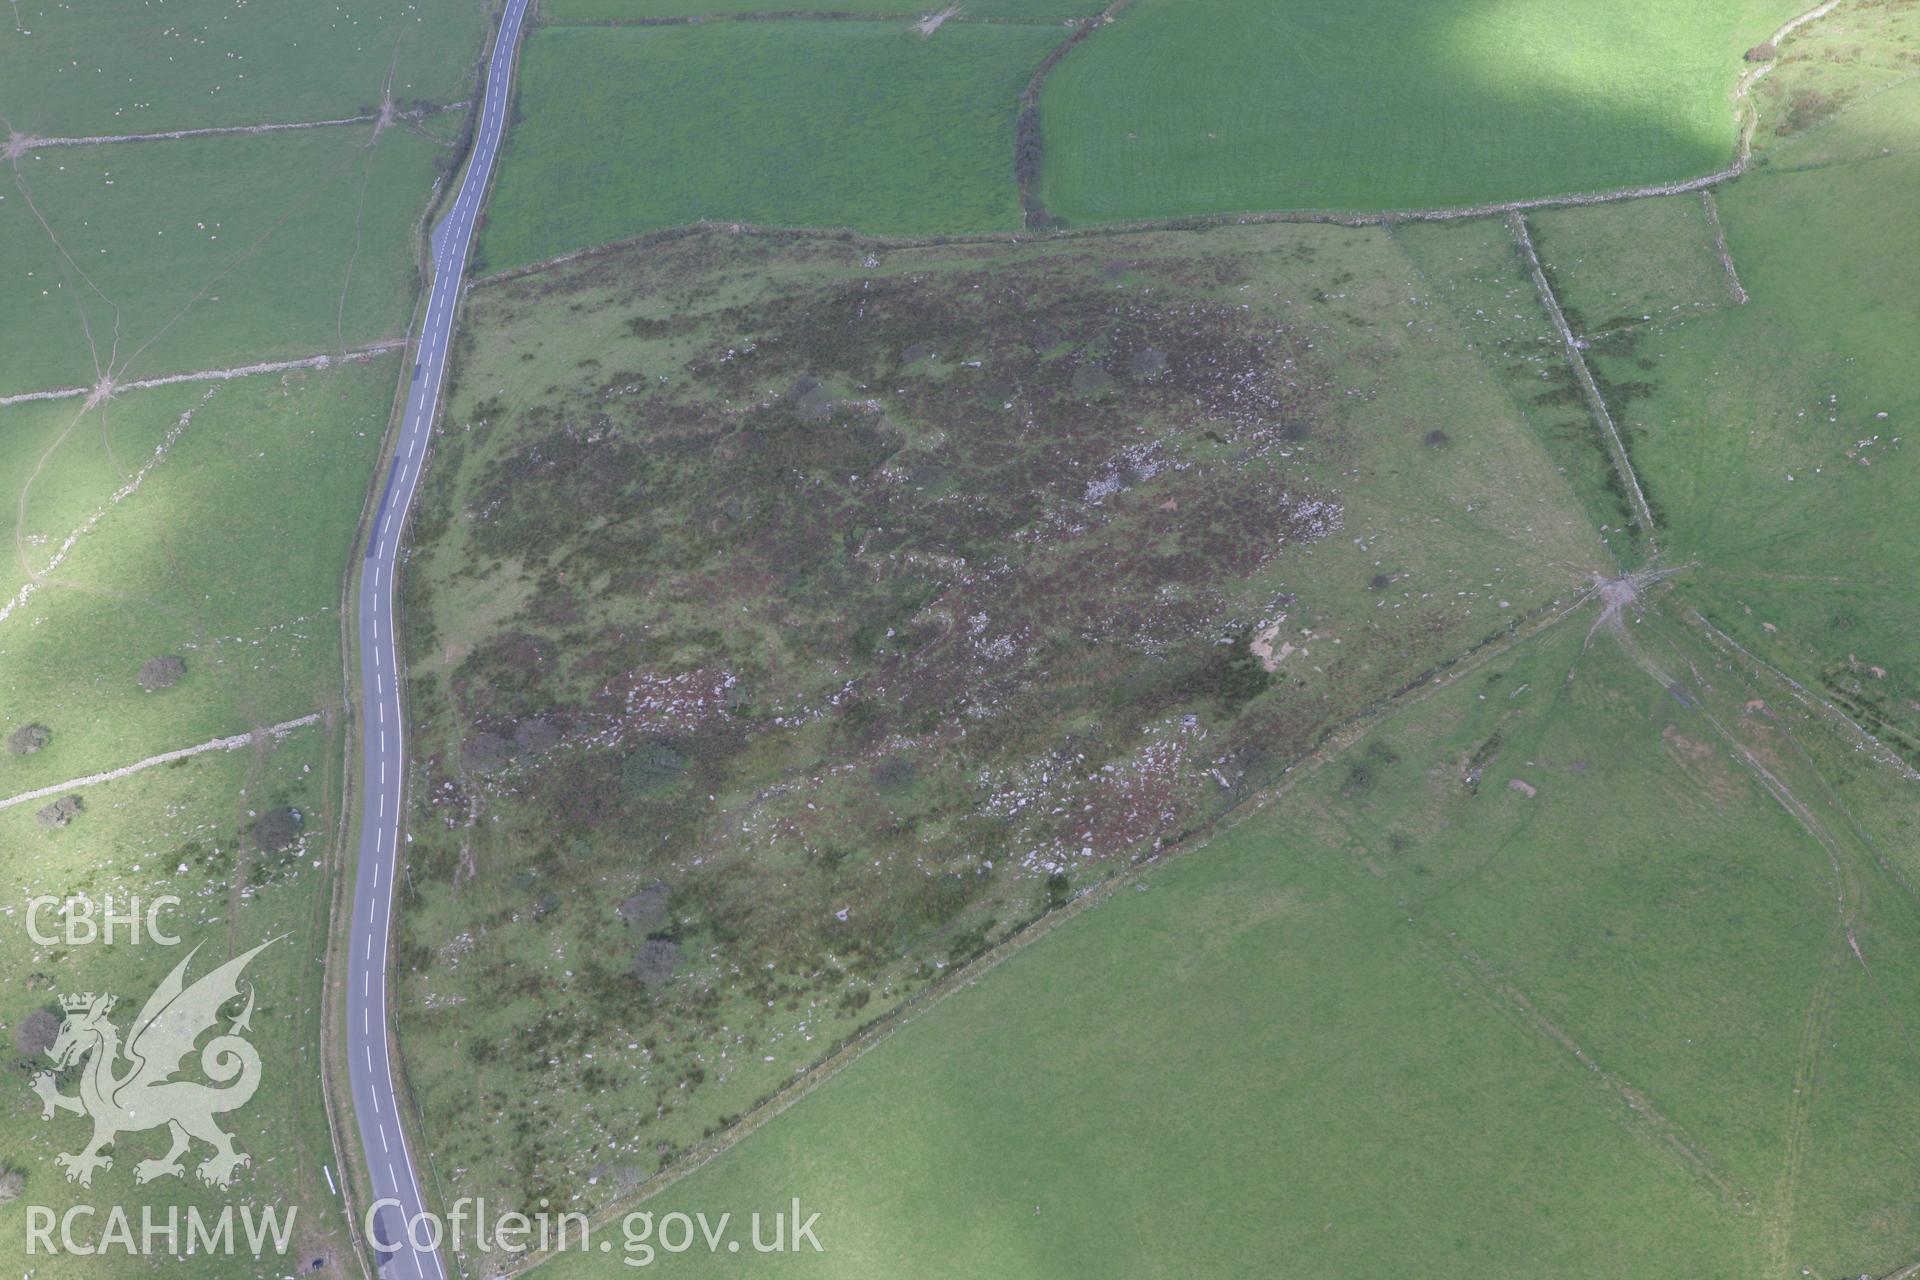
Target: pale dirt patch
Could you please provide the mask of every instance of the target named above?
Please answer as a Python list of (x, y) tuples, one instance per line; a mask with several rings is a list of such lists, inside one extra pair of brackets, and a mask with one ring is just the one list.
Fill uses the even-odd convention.
[(1629, 609), (1639, 613), (1643, 592), (1666, 578), (1696, 565), (1691, 562), (1671, 568), (1637, 570), (1611, 579), (1598, 574), (1589, 574), (1589, 594), (1598, 598), (1603, 607), (1589, 631), (1589, 639), (1604, 627), (1624, 634), (1623, 614)]
[(397, 115), (396, 106), (389, 92), (382, 102), (380, 111), (374, 123), (373, 133), (366, 145), (370, 148), (377, 142), (382, 133), (394, 123)]
[(1662, 732), (1662, 737), (1673, 749), (1679, 755), (1692, 760), (1704, 760), (1715, 756), (1715, 749), (1709, 744), (1690, 737), (1669, 724)]
[(915, 28), (923, 38), (929, 38), (950, 18), (957, 16), (962, 11), (962, 5), (955, 3), (936, 13), (928, 15), (915, 24)]
[(1282, 614), (1270, 623), (1263, 626), (1250, 641), (1249, 649), (1260, 660), (1264, 670), (1272, 673), (1296, 649), (1290, 642), (1275, 643), (1288, 615)]

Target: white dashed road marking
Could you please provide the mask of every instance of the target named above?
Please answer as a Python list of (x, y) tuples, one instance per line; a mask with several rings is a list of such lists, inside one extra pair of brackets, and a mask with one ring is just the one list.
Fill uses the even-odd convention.
[[(390, 717), (386, 671), (397, 670), (396, 628), (382, 625), (393, 609), (396, 543), (420, 477), (419, 465), (445, 377), (446, 356), (472, 229), (497, 151), (510, 82), (509, 70), (527, 0), (508, 0), (479, 115), (482, 122), (467, 175), (432, 245), (436, 276), (429, 296), (415, 380), (405, 389), (404, 430), (374, 518), (371, 572), (364, 579), (360, 602), (362, 688), (372, 690), (373, 714), (363, 721), (364, 792), (359, 867), (352, 927), (361, 944), (352, 966), (361, 970), (358, 996), (349, 978), (349, 1000), (360, 1002), (362, 1017), (357, 1030), (349, 1017), (349, 1040), (361, 1040), (362, 1055), (348, 1057), (351, 1088), (363, 1150), (369, 1154), (369, 1175), (379, 1192), (399, 1201), (403, 1223), (424, 1209), (397, 1103), (386, 1041), (386, 965), (393, 877), (385, 874), (388, 859), (398, 855), (398, 823), (403, 810), (403, 770), (405, 743), (396, 679)], [(393, 1258), (391, 1273), (445, 1278), (447, 1273), (437, 1250), (420, 1250), (401, 1244), (411, 1266), (402, 1269)], [(383, 1118), (390, 1110), (394, 1115), (398, 1151), (393, 1151)], [(397, 736), (390, 753), (387, 732), (389, 719)], [(372, 1153), (375, 1138), (385, 1159)]]

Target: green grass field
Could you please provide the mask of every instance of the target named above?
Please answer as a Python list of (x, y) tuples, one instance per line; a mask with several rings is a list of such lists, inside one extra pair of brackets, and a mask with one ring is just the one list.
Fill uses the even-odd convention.
[[(0, 1053), (7, 1065), (0, 1162), (26, 1176), (20, 1199), (0, 1206), (0, 1253), (38, 1278), (161, 1274), (176, 1261), (166, 1252), (152, 1259), (27, 1254), (27, 1205), (63, 1212), (71, 1205), (128, 1205), (138, 1240), (140, 1205), (195, 1207), (212, 1219), (228, 1204), (298, 1206), (289, 1253), (262, 1263), (248, 1256), (191, 1258), (194, 1275), (242, 1277), (303, 1272), (318, 1258), (324, 1276), (346, 1275), (345, 1225), (321, 1167), (334, 1161), (319, 1090), (320, 961), (326, 944), (324, 919), (337, 872), (321, 865), (338, 811), (339, 731), (312, 725), (271, 748), (205, 755), (84, 790), (85, 812), (64, 830), (45, 830), (29, 805), (0, 810), (0, 854), (10, 878), (0, 939)], [(183, 1176), (136, 1186), (134, 1164), (166, 1150), (165, 1131), (125, 1132), (113, 1147), (114, 1164), (86, 1189), (66, 1183), (53, 1157), (82, 1149), (91, 1127), (84, 1118), (63, 1114), (47, 1122), (27, 1081), (50, 1061), (21, 1049), (16, 1037), (22, 1021), (67, 993), (110, 990), (120, 998), (113, 1017), (123, 1031), (156, 983), (197, 944), (189, 981), (253, 945), (277, 936), (279, 940), (247, 968), (258, 998), (250, 1038), (262, 1057), (262, 1081), (256, 1097), (222, 1121), (252, 1162), (231, 1191), (214, 1191), (195, 1182), (194, 1167), (209, 1151), (196, 1144)], [(119, 903), (175, 895), (182, 903), (160, 918), (182, 945), (35, 945), (26, 926), (29, 898), (78, 894)], [(254, 815), (291, 804), (307, 817), (307, 835), (291, 849), (263, 854), (249, 839)], [(98, 1218), (75, 1225), (82, 1242), (105, 1226)], [(58, 915), (42, 913), (39, 928), (59, 933)]]
[(310, 132), (35, 150), (0, 175), (0, 243), (7, 251), (0, 286), (0, 336), (9, 354), (0, 370), (0, 394), (94, 383), (99, 369), (112, 368), (120, 379), (313, 355), (384, 337), (400, 337), (416, 286), (412, 236), (443, 148), (411, 131), (390, 128), (370, 149), (371, 126)]
[[(317, 1258), (336, 1275), (345, 1235), (320, 1165), (333, 1159), (318, 1089), (319, 976), (333, 872), (323, 867), (339, 812), (340, 575), (398, 367), (392, 357), (359, 367), (241, 381), (133, 392), (83, 414), (76, 400), (0, 409), (0, 465), (10, 480), (5, 617), (0, 620), (0, 728), (43, 724), (53, 737), (33, 755), (0, 754), (0, 799), (327, 707), (333, 714), (278, 741), (211, 753), (68, 791), (85, 806), (63, 829), (42, 824), (43, 798), (0, 808), (0, 857), (13, 875), (0, 951), (0, 1014), (10, 1079), (0, 1163), (27, 1176), (20, 1200), (0, 1207), (0, 1251), (45, 1276), (147, 1274), (159, 1260), (26, 1256), (26, 1205), (196, 1205), (209, 1214), (234, 1201), (299, 1206), (291, 1250), (301, 1270)], [(204, 945), (193, 975), (267, 937), (286, 936), (252, 968), (261, 1000), (252, 1027), (266, 1068), (261, 1095), (229, 1124), (254, 1163), (232, 1194), (169, 1180), (135, 1190), (135, 1160), (161, 1154), (165, 1135), (128, 1133), (115, 1147), (116, 1165), (85, 1190), (63, 1182), (53, 1154), (81, 1148), (87, 1125), (71, 1116), (44, 1126), (26, 1079), (47, 1063), (19, 1047), (14, 1034), (26, 1015), (69, 991), (112, 990), (122, 998), (122, 1025), (187, 948), (118, 945), (39, 948), (26, 933), (27, 900), (41, 894), (183, 899), (167, 922), (187, 945)], [(254, 818), (284, 805), (302, 810), (305, 835), (293, 850), (262, 851), (252, 836)], [(154, 694), (135, 680), (143, 660), (168, 653), (186, 658), (185, 678)], [(196, 1274), (257, 1276), (260, 1264), (246, 1257), (195, 1261)]]
[[(109, 407), (107, 415), (85, 411), (80, 399), (30, 402), (0, 409), (0, 473), (12, 479), (16, 487), (8, 506), (18, 527), (0, 564), (0, 593), (5, 593), (9, 617), (25, 604), (13, 602), (29, 581), (63, 555), (68, 537), (100, 516), (115, 491), (130, 482), (165, 443), (180, 415), (193, 407), (206, 392), (205, 385), (158, 388)], [(26, 489), (24, 508), (18, 501)]]
[[(1840, 108), (1803, 131), (1771, 138), (1763, 165), (1722, 192), (1718, 200), (1731, 254), (1751, 302), (1653, 323), (1594, 347), (1594, 368), (1618, 390), (1616, 410), (1649, 494), (1665, 515), (1669, 563), (1697, 562), (1689, 592), (1724, 631), (1846, 708), (1912, 761), (1920, 762), (1920, 670), (1912, 642), (1920, 620), (1904, 574), (1920, 551), (1920, 529), (1910, 497), (1918, 480), (1909, 434), (1920, 413), (1908, 337), (1920, 324), (1909, 271), (1920, 237), (1902, 212), (1920, 197), (1920, 160), (1909, 142), (1920, 119), (1920, 91), (1910, 55), (1889, 58), (1812, 56), (1783, 65), (1775, 101), (1793, 101), (1803, 69)], [(1896, 11), (1849, 5), (1834, 15), (1843, 50), (1913, 50), (1918, 32)], [(1584, 230), (1594, 210), (1563, 214), (1554, 236), (1564, 246), (1605, 243), (1606, 225)], [(1569, 280), (1570, 300), (1589, 315), (1608, 315), (1604, 281)], [(1726, 295), (1708, 280), (1701, 285), (1717, 304)]]
[[(0, 453), (8, 462), (8, 616), (0, 622), (0, 731), (39, 722), (55, 731), (50, 747), (29, 757), (0, 756), (0, 797), (125, 764), (153, 754), (337, 706), (341, 692), (339, 588), (399, 369), (395, 356), (334, 369), (131, 392), (83, 415), (76, 400), (0, 409)], [(187, 658), (186, 679), (160, 694), (146, 694), (134, 680), (142, 661), (167, 653)], [(25, 564), (40, 577), (23, 599)]]
[[(322, 1265), (323, 1275), (346, 1275), (345, 1228), (320, 1166), (333, 1160), (318, 1076), (321, 959), (328, 942), (343, 741), (340, 582), (401, 366), (389, 356), (329, 370), (128, 392), (88, 412), (75, 400), (0, 408), (0, 474), (7, 475), (7, 570), (0, 583), (0, 734), (38, 723), (52, 732), (46, 746), (28, 756), (0, 751), (0, 800), (322, 710), (322, 720), (233, 751), (215, 751), (62, 792), (84, 805), (65, 827), (50, 828), (38, 817), (50, 796), (0, 807), (0, 858), (13, 874), (0, 944), (0, 1016), (10, 1071), (0, 1163), (27, 1176), (19, 1202), (0, 1206), (0, 1252), (43, 1276), (148, 1274), (166, 1260), (25, 1256), (25, 1205), (194, 1205), (211, 1214), (231, 1203), (297, 1205), (299, 1218), (288, 1258), (195, 1260), (196, 1274), (250, 1276)], [(285, 936), (252, 967), (260, 1002), (251, 1026), (266, 1069), (261, 1094), (228, 1125), (255, 1163), (229, 1193), (169, 1180), (135, 1188), (135, 1160), (161, 1154), (165, 1135), (127, 1134), (90, 1191), (66, 1184), (52, 1156), (82, 1146), (85, 1122), (69, 1117), (44, 1126), (26, 1080), (41, 1065), (14, 1040), (21, 1019), (65, 991), (112, 990), (121, 997), (121, 1029), (186, 947), (36, 947), (24, 927), (29, 897), (76, 894), (183, 898), (170, 923), (187, 945), (204, 945), (194, 976), (266, 937)], [(291, 850), (262, 849), (254, 820), (289, 805), (303, 813), (302, 836)], [(157, 693), (140, 688), (140, 664), (163, 654), (184, 658), (185, 676)]]
[(480, 0), (379, 0), (365, 6), (241, 4), (212, 0), (169, 0), (165, 5), (132, 3), (64, 4), (49, 0), (17, 0), (0, 24), (0, 114), (9, 130), (37, 136), (99, 136), (332, 119), (377, 111), (390, 74), (396, 101), (447, 103), (465, 95), (490, 6)]
[(1545, 269), (1575, 332), (1597, 339), (1612, 330), (1731, 304), (1736, 301), (1717, 253), (1704, 199), (1699, 193), (1578, 208), (1549, 210), (1528, 215), (1533, 237)]
[(1571, 7), (1542, 0), (1371, 0), (1334, 6), (1245, 0), (1139, 0), (1051, 71), (1039, 104), (1045, 156), (1037, 197), (1055, 217), (1091, 222), (1275, 209), (1361, 210), (1457, 206), (1684, 178), (1720, 169), (1732, 160), (1736, 126), (1730, 96), (1742, 52), (1803, 6), (1788, 0), (1634, 2)]
[(1520, 417), (1579, 499), (1613, 562), (1635, 564), (1643, 553), (1632, 510), (1590, 413), (1567, 365), (1561, 343), (1543, 307), (1509, 229), (1499, 218), (1410, 224), (1393, 230), (1394, 239), (1418, 270), (1418, 294), (1451, 315), (1504, 394), (1509, 411)]
[[(1820, 164), (1845, 154), (1854, 158), (1913, 151), (1911, 136), (1903, 127), (1911, 118), (1912, 86), (1920, 66), (1920, 35), (1904, 6), (1847, 3), (1819, 21), (1797, 30), (1782, 49), (1778, 69), (1755, 85), (1754, 96), (1760, 107), (1760, 125), (1754, 138), (1755, 155), (1768, 164), (1775, 146), (1783, 147), (1782, 163), (1792, 168)], [(1841, 130), (1827, 127), (1843, 109), (1847, 122)]]
[(479, 249), (488, 271), (518, 265), (654, 229), (709, 219), (780, 226), (843, 227), (890, 235), (1015, 229), (1021, 221), (1012, 171), (1013, 127), (1018, 95), (1047, 52), (1065, 37), (1054, 25), (954, 24), (925, 40), (904, 22), (735, 22), (616, 30), (547, 27), (532, 32), (523, 51), (518, 109)]

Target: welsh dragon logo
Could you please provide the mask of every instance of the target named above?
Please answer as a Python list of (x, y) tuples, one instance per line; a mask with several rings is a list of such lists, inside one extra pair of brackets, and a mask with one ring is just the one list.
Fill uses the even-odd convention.
[(249, 962), (276, 939), (270, 939), (186, 986), (183, 978), (198, 946), (179, 963), (152, 994), (127, 1031), (124, 1047), (117, 1027), (108, 1019), (116, 1000), (110, 994), (63, 995), (64, 1022), (47, 1053), (62, 1071), (85, 1059), (76, 1096), (58, 1093), (53, 1071), (38, 1072), (31, 1084), (44, 1103), (43, 1120), (63, 1110), (93, 1119), (93, 1138), (80, 1152), (56, 1156), (68, 1180), (89, 1187), (95, 1170), (112, 1168), (112, 1158), (103, 1152), (120, 1134), (166, 1126), (172, 1143), (163, 1157), (138, 1161), (134, 1171), (138, 1183), (185, 1172), (181, 1161), (194, 1138), (215, 1148), (196, 1170), (207, 1185), (226, 1188), (251, 1157), (235, 1149), (232, 1137), (216, 1124), (214, 1116), (241, 1108), (254, 1094), (262, 1077), (259, 1053), (240, 1033), (249, 1030), (255, 1002), (252, 982), (245, 983), (246, 1005), (224, 1033), (213, 1037), (200, 1051), (200, 1071), (219, 1088), (174, 1077), (204, 1031), (218, 1027), (221, 1008), (241, 994), (240, 975)]

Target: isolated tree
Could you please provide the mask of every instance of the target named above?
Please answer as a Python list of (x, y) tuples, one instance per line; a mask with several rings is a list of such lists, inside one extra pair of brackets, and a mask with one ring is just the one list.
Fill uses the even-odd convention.
[(468, 773), (491, 774), (498, 773), (508, 768), (518, 753), (518, 747), (511, 739), (491, 731), (482, 731), (464, 743), (461, 750), (461, 765)]
[(58, 828), (67, 826), (85, 807), (79, 795), (67, 795), (41, 808), (35, 816), (43, 826), (50, 828)]
[(1128, 371), (1132, 376), (1144, 378), (1156, 378), (1168, 369), (1168, 358), (1165, 352), (1155, 347), (1149, 346), (1133, 352), (1128, 361)]
[(639, 951), (633, 964), (633, 976), (645, 986), (662, 986), (671, 979), (678, 967), (680, 959), (680, 948), (676, 943), (665, 939), (650, 939)]
[(164, 689), (174, 684), (184, 676), (186, 668), (183, 658), (173, 655), (165, 655), (152, 658), (143, 663), (139, 670), (138, 681), (141, 687), (149, 693)]
[(1203, 687), (1212, 694), (1224, 714), (1235, 715), (1250, 700), (1266, 690), (1272, 681), (1272, 676), (1251, 649), (1252, 628), (1243, 626), (1231, 634), (1227, 643), (1215, 646), (1201, 672)]
[(616, 911), (626, 927), (648, 933), (661, 927), (667, 920), (671, 895), (671, 890), (664, 881), (656, 880), (646, 888), (622, 901)]
[(281, 852), (291, 847), (298, 839), (304, 824), (304, 817), (299, 809), (291, 807), (281, 807), (260, 815), (254, 822), (253, 831), (255, 842), (261, 850), (268, 852)]
[(906, 792), (914, 785), (919, 772), (911, 761), (896, 755), (883, 760), (871, 770), (870, 779), (875, 790), (883, 794), (893, 795)]
[(643, 743), (622, 762), (622, 784), (631, 796), (644, 797), (662, 794), (675, 787), (687, 772), (687, 761), (681, 753), (665, 743)]
[(1777, 47), (1772, 42), (1764, 42), (1749, 49), (1744, 56), (1747, 62), (1760, 63), (1773, 61), (1778, 55)]
[(44, 748), (50, 741), (51, 731), (44, 726), (36, 723), (23, 726), (12, 731), (9, 735), (7, 741), (9, 751), (16, 755), (31, 755)]
[(28, 1014), (16, 1028), (16, 1047), (22, 1053), (31, 1057), (41, 1055), (55, 1043), (61, 1024), (60, 1016), (48, 1008), (39, 1008)]
[(54, 1040), (60, 1039), (60, 1016), (51, 1009), (37, 1009), (19, 1021), (19, 1027), (13, 1031), (13, 1047), (30, 1057), (35, 1057), (54, 1047)]
[(561, 730), (550, 716), (534, 716), (520, 722), (515, 728), (513, 736), (513, 745), (521, 751), (542, 752), (549, 750), (562, 740)]

